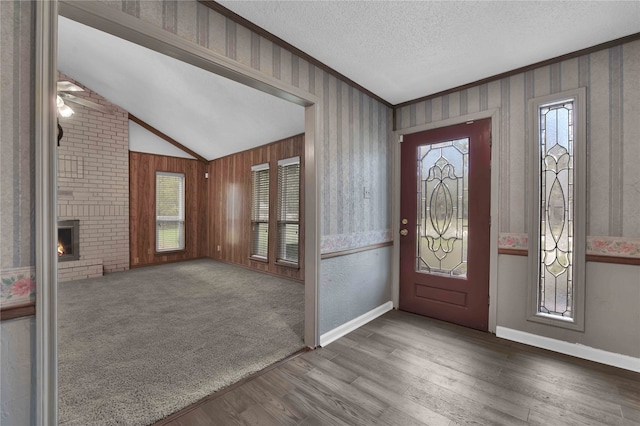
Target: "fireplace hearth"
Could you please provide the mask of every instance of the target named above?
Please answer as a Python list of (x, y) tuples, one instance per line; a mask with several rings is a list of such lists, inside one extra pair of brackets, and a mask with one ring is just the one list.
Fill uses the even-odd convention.
[(66, 220), (58, 222), (58, 243), (57, 247), (58, 255), (58, 261), (60, 262), (78, 260), (79, 258), (79, 220)]

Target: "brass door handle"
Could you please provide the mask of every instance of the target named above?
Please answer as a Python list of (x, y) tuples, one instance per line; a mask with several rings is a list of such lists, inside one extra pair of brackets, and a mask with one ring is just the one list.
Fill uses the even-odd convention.
[(403, 236), (407, 236), (408, 234), (408, 230), (406, 229), (401, 229), (400, 231), (400, 235)]

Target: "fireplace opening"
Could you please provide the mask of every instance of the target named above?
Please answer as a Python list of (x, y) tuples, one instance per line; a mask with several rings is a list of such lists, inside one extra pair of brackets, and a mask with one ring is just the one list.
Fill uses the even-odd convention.
[(58, 221), (58, 240), (57, 249), (59, 262), (77, 260), (79, 259), (79, 220)]

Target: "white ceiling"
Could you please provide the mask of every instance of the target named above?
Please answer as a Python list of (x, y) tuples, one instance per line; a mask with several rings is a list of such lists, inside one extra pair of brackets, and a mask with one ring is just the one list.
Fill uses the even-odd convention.
[(455, 87), (635, 33), (640, 32), (640, 1), (343, 1), (240, 1), (218, 0), (220, 4), (284, 40), (344, 75), (394, 105)]
[[(405, 102), (628, 35), (640, 32), (640, 1), (267, 1), (223, 1), (219, 3), (319, 60), (392, 104)], [(65, 18), (60, 17), (58, 62), (60, 70), (207, 159), (212, 159), (304, 132), (304, 111), (301, 107)]]
[(304, 132), (304, 108), (300, 106), (264, 93), (148, 49), (59, 16), (58, 69), (87, 87), (209, 160), (295, 135)]

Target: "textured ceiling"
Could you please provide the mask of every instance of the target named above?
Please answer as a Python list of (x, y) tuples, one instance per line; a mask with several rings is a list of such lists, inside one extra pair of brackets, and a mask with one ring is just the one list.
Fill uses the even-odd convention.
[(300, 106), (272, 96), (161, 54), (65, 18), (59, 17), (58, 66), (59, 70), (209, 160), (302, 133), (304, 129), (304, 108)]
[(640, 1), (315, 1), (232, 1), (220, 0), (220, 4), (277, 36), (334, 69), (392, 104), (396, 104), (415, 99), (635, 33), (640, 32)]

